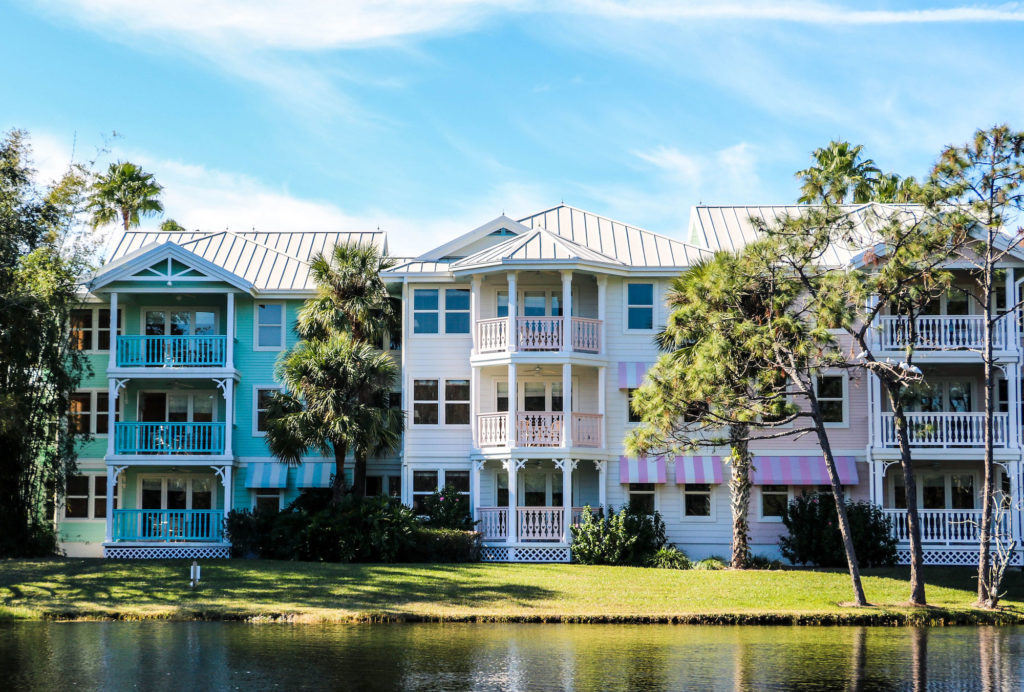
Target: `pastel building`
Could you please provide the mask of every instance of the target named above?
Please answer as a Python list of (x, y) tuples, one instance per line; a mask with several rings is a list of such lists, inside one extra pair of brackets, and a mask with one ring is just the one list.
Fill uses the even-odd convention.
[[(484, 559), (499, 561), (568, 561), (571, 529), (586, 507), (633, 505), (662, 513), (670, 540), (695, 557), (728, 554), (731, 526), (724, 450), (709, 449), (677, 458), (636, 459), (625, 456), (622, 440), (636, 422), (628, 401), (658, 354), (653, 338), (667, 316), (664, 296), (672, 278), (715, 249), (739, 247), (754, 236), (750, 216), (774, 217), (783, 207), (695, 207), (686, 242), (562, 205), (517, 220), (501, 216), (414, 258), (401, 258), (385, 278), (402, 306), (402, 333), (386, 340), (403, 373), (393, 399), (406, 413), (407, 428), (400, 451), (369, 463), (367, 491), (394, 495), (415, 508), (425, 495), (450, 484), (467, 495), (485, 541)], [(292, 326), (301, 301), (313, 294), (307, 263), (312, 254), (347, 240), (387, 246), (383, 233), (190, 233), (128, 232), (89, 283), (88, 303), (74, 317), (78, 344), (92, 356), (93, 372), (75, 399), (72, 423), (95, 436), (80, 449), (80, 475), (72, 481), (58, 524), (67, 554), (139, 557), (228, 555), (222, 520), (231, 508), (283, 507), (304, 488), (328, 486), (334, 460), (312, 457), (289, 469), (271, 458), (264, 441), (266, 395), (277, 388), (273, 363), (296, 339)], [(922, 319), (918, 357), (929, 386), (910, 406), (921, 433), (914, 440), (919, 492), (929, 562), (966, 565), (974, 553), (971, 523), (980, 509), (980, 361), (968, 351), (943, 350), (948, 341), (965, 344), (979, 335), (974, 307), (953, 291)], [(906, 498), (899, 476), (891, 418), (874, 378), (855, 372), (824, 373), (818, 384), (843, 482), (852, 497), (874, 501), (892, 513), (903, 552)], [(776, 554), (783, 507), (796, 494), (828, 483), (820, 451), (810, 436), (759, 442), (756, 450), (751, 530), (754, 553)], [(997, 435), (1001, 482), (1015, 498), (1020, 490), (1020, 338), (1016, 321), (1007, 319), (999, 350), (1004, 378), (999, 388)], [(903, 333), (896, 318), (885, 318), (877, 331), (880, 350), (898, 357)], [(1005, 267), (1006, 299), (1016, 294), (1015, 258)], [(1019, 513), (1004, 518), (1020, 536)], [(854, 263), (855, 252), (836, 259)]]

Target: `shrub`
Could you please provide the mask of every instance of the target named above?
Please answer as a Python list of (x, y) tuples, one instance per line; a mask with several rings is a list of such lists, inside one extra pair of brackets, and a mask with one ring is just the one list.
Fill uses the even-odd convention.
[(747, 569), (760, 570), (780, 570), (784, 567), (780, 560), (770, 558), (766, 556), (761, 556), (755, 555), (748, 558)]
[(424, 512), (427, 517), (423, 525), (435, 528), (469, 531), (473, 529), (475, 524), (471, 515), (468, 496), (461, 494), (453, 485), (446, 485), (443, 489), (426, 497), (423, 502)]
[(712, 556), (693, 563), (693, 569), (698, 570), (713, 571), (726, 569), (727, 565), (725, 561), (718, 557)]
[(269, 550), (268, 541), (277, 513), (254, 512), (247, 510), (232, 510), (228, 515), (225, 525), (225, 531), (232, 545), (231, 549), (233, 557), (243, 557), (248, 558), (268, 555)]
[(677, 569), (684, 570), (691, 569), (692, 563), (684, 552), (673, 546), (668, 546), (659, 549), (652, 557), (650, 561), (649, 566), (656, 568), (669, 569)]
[(480, 561), (482, 534), (474, 531), (422, 527), (415, 530), (412, 546), (403, 557), (404, 561), (449, 563), (472, 562)]
[[(779, 544), (783, 557), (795, 564), (812, 564), (825, 567), (840, 567), (846, 565), (846, 556), (839, 528), (834, 498), (831, 493), (805, 493), (791, 501), (782, 519), (790, 534), (781, 538)], [(868, 502), (847, 502), (846, 509), (850, 524), (852, 541), (861, 567), (894, 565), (896, 560), (896, 540), (892, 537), (890, 520), (880, 508)]]
[(595, 515), (588, 506), (583, 513), (582, 523), (571, 528), (573, 538), (572, 551), (574, 561), (584, 564), (628, 565), (641, 566), (648, 564), (656, 552), (666, 545), (665, 527), (659, 512), (652, 515), (632, 512), (625, 506), (617, 513), (611, 512), (609, 516)]

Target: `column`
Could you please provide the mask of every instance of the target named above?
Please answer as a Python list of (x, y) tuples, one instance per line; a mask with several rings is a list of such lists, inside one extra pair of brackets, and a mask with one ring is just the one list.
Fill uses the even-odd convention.
[(603, 447), (606, 427), (605, 417), (606, 401), (606, 366), (598, 366), (598, 412), (600, 416), (599, 428), (600, 434), (599, 445)]
[(225, 437), (224, 441), (225, 445), (224, 453), (229, 456), (233, 456), (233, 430), (234, 412), (233, 408), (234, 392), (234, 380), (228, 377), (225, 381), (224, 394), (225, 402)]
[(235, 294), (231, 292), (226, 295), (227, 302), (226, 323), (226, 367), (230, 369), (234, 367), (233, 355), (234, 355), (235, 317)]
[(480, 448), (479, 435), (479, 420), (480, 408), (479, 404), (480, 392), (480, 378), (481, 376), (480, 367), (471, 365), (470, 396), (472, 429), (471, 430), (473, 448)]
[(509, 447), (515, 447), (517, 443), (517, 395), (518, 394), (516, 363), (508, 363), (508, 410), (507, 435)]
[(472, 461), (470, 469), (470, 481), (471, 507), (472, 517), (475, 522), (479, 519), (480, 477), (480, 473), (486, 461)]
[(599, 505), (601, 510), (604, 511), (607, 505), (606, 470), (608, 462), (604, 460), (594, 462), (598, 472), (599, 478)]
[(517, 502), (518, 487), (517, 472), (520, 460), (511, 458), (506, 461), (506, 467), (508, 474), (508, 528), (507, 543), (512, 544), (517, 543), (518, 529)]
[(479, 352), (479, 332), (477, 324), (481, 317), (481, 291), (482, 281), (480, 275), (474, 275), (471, 279), (470, 324), (471, 322), (472, 348), (472, 353), (475, 354)]
[(107, 460), (109, 460), (115, 455), (116, 422), (117, 399), (119, 392), (118, 380), (112, 378), (108, 378), (108, 410), (107, 414), (108, 418), (107, 451)]
[(507, 273), (508, 289), (508, 351), (512, 352), (516, 351), (518, 346), (517, 329), (516, 323), (518, 310), (517, 287), (517, 271), (511, 271)]
[(563, 525), (564, 533), (563, 540), (567, 543), (571, 542), (572, 509), (573, 505), (572, 500), (572, 471), (576, 462), (570, 458), (561, 459), (562, 481), (563, 493), (564, 521)]
[(596, 279), (597, 283), (598, 309), (598, 318), (600, 325), (599, 329), (600, 339), (599, 343), (600, 353), (604, 354), (606, 350), (607, 314), (607, 276), (603, 275), (598, 275)]
[(1012, 266), (1005, 269), (1005, 297), (1007, 313), (1003, 319), (1004, 325), (1004, 333), (1007, 340), (1007, 346), (1015, 351), (1020, 349), (1019, 339), (1017, 338), (1016, 319), (1017, 310), (1012, 309), (1016, 302), (1016, 296), (1014, 295), (1015, 279), (1015, 270)]
[(869, 385), (869, 442), (877, 448), (882, 446), (883, 409), (881, 388), (879, 378), (871, 372), (867, 374)]
[(224, 467), (222, 481), (224, 488), (224, 510), (225, 520), (226, 520), (231, 510), (233, 503), (233, 480), (232, 476), (233, 472), (233, 467), (229, 465)]
[(561, 351), (573, 351), (572, 335), (572, 278), (573, 274), (572, 270), (561, 270), (562, 286), (562, 297), (563, 329)]
[[(1015, 362), (1003, 368), (1007, 386), (1007, 428), (1006, 432), (1008, 448), (1020, 448), (1020, 418), (1019, 411), (1020, 403), (1019, 396), (1020, 366)], [(1009, 330), (1012, 324), (1007, 324)], [(1011, 319), (1010, 315), (1005, 319)]]
[(114, 495), (117, 483), (117, 476), (120, 468), (107, 465), (106, 488), (106, 527), (105, 542), (109, 543), (113, 541), (112, 528), (114, 517)]
[(110, 347), (108, 365), (108, 370), (116, 367), (117, 340), (118, 328), (118, 296), (117, 292), (110, 292)]
[(563, 363), (562, 370), (562, 388), (563, 400), (562, 405), (563, 419), (561, 447), (566, 448), (571, 447), (573, 442), (572, 408), (571, 404), (572, 398), (572, 367), (571, 363)]

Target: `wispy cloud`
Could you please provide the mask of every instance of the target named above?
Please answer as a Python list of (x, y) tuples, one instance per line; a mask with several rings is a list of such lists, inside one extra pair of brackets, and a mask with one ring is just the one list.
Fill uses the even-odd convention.
[(762, 193), (760, 180), (757, 173), (757, 158), (753, 146), (745, 141), (706, 155), (688, 154), (673, 146), (658, 146), (651, 150), (634, 152), (636, 157), (657, 169), (668, 188), (659, 192), (668, 198), (676, 200), (683, 196), (707, 201), (742, 200), (752, 200)]

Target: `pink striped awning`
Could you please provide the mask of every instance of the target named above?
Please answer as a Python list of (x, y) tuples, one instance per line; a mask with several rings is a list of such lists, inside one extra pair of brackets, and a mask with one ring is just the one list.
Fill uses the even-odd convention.
[[(828, 485), (830, 481), (823, 456), (755, 456), (754, 463), (753, 483), (757, 485)], [(855, 457), (837, 456), (835, 462), (842, 485), (857, 485), (859, 481)]]
[(652, 459), (644, 457), (640, 458), (621, 456), (619, 469), (620, 483), (624, 484), (631, 483), (666, 483), (666, 462), (664, 457), (659, 457)]
[(654, 363), (648, 362), (618, 362), (619, 369), (618, 376), (619, 383), (617, 388), (621, 389), (630, 389), (640, 387), (648, 370), (653, 367)]
[(719, 484), (723, 482), (722, 456), (680, 456), (675, 458), (675, 475), (677, 484)]

